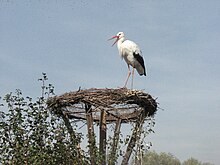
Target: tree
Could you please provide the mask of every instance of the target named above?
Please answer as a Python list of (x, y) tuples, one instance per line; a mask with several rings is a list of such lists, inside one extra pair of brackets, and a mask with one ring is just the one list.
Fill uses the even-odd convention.
[(154, 151), (152, 152), (148, 152), (144, 155), (143, 160), (143, 164), (146, 165), (181, 165), (181, 162), (175, 157), (171, 154), (169, 152), (168, 154), (163, 152), (159, 154), (158, 154)]
[(202, 165), (199, 161), (194, 158), (190, 158), (188, 159), (182, 163), (184, 164), (182, 165)]
[(192, 158), (190, 158), (186, 160), (181, 164), (184, 165), (214, 165), (210, 163), (202, 163), (197, 160), (198, 159)]
[(179, 159), (178, 159), (174, 156), (172, 154), (163, 152), (159, 154), (154, 151), (149, 151), (144, 155), (143, 160), (143, 164), (146, 165), (213, 165), (215, 164), (207, 163), (203, 163), (194, 158), (190, 158), (186, 160), (182, 163), (181, 163)]
[(79, 156), (79, 149), (77, 145), (79, 142), (81, 135), (76, 133), (75, 139), (71, 140), (69, 133), (63, 121), (48, 111), (46, 105), (46, 100), (54, 91), (54, 87), (50, 84), (46, 84), (47, 78), (46, 74), (43, 72), (43, 77), (38, 80), (42, 83), (42, 95), (34, 101), (31, 97), (24, 97), (21, 90), (16, 90), (15, 94), (11, 93), (7, 94), (3, 99), (4, 103), (0, 105), (3, 110), (0, 111), (0, 160), (1, 164), (33, 164), (37, 165), (46, 164), (52, 165), (61, 164), (87, 164), (86, 159), (82, 152)]

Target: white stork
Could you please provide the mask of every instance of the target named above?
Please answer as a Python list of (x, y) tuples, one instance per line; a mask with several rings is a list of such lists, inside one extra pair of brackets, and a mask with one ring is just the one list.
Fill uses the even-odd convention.
[(116, 40), (113, 44), (112, 47), (116, 42), (118, 48), (119, 54), (123, 60), (123, 57), (126, 62), (128, 67), (128, 75), (126, 79), (124, 87), (126, 88), (127, 84), (128, 81), (131, 74), (130, 67), (131, 66), (133, 67), (132, 72), (132, 77), (131, 88), (133, 88), (134, 69), (135, 68), (141, 77), (142, 75), (146, 76), (146, 72), (144, 63), (144, 59), (143, 59), (141, 51), (138, 45), (132, 41), (128, 40), (125, 40), (125, 36), (123, 32), (118, 32), (116, 36), (114, 36), (108, 40), (111, 40), (115, 38), (116, 38)]

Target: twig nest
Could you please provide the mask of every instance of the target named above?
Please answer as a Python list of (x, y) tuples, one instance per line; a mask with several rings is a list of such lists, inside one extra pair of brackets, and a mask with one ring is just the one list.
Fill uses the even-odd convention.
[(157, 109), (157, 104), (156, 100), (151, 97), (152, 96), (139, 90), (130, 90), (125, 88), (113, 89), (108, 89), (106, 88), (102, 89), (92, 88), (90, 89), (80, 90), (78, 91), (66, 93), (62, 95), (53, 97), (48, 99), (47, 104), (49, 109), (53, 112), (58, 115), (62, 113), (68, 116), (68, 118), (82, 119), (86, 119), (86, 115), (90, 113), (93, 117), (93, 120), (98, 122), (100, 119), (100, 112), (105, 111), (107, 115), (105, 120), (108, 122), (112, 122), (118, 120), (119, 118), (122, 119), (122, 122), (127, 122), (137, 120), (142, 113), (147, 117), (154, 115)]

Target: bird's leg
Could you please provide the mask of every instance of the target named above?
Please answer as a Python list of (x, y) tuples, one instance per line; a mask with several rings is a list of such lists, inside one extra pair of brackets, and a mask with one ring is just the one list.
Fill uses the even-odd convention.
[(133, 85), (134, 73), (134, 68), (133, 66), (132, 73), (132, 78), (131, 85), (131, 89), (133, 89)]
[(125, 82), (124, 88), (126, 88), (128, 80), (131, 74), (130, 67), (128, 64), (128, 75)]

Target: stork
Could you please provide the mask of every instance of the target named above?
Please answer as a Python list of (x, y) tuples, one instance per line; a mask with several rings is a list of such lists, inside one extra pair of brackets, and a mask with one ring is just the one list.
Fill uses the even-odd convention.
[(116, 36), (114, 36), (108, 40), (116, 39), (112, 46), (117, 43), (117, 45), (120, 57), (126, 61), (128, 68), (128, 74), (125, 83), (124, 88), (126, 88), (127, 84), (128, 81), (131, 74), (130, 66), (132, 66), (132, 77), (131, 88), (133, 88), (134, 70), (135, 68), (141, 77), (142, 75), (146, 76), (146, 72), (144, 62), (144, 60), (142, 56), (142, 53), (138, 45), (132, 41), (128, 40), (125, 40), (125, 36), (123, 32), (118, 32)]

